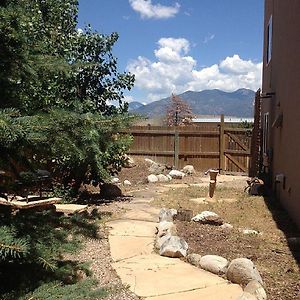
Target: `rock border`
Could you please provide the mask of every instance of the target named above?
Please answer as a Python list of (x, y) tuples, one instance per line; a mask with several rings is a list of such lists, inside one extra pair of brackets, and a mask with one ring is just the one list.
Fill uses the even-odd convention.
[(233, 283), (238, 284), (243, 288), (243, 293), (235, 300), (267, 300), (267, 295), (265, 290), (263, 281), (259, 272), (252, 261), (246, 258), (239, 258), (233, 259), (230, 263), (225, 257), (214, 255), (207, 255), (203, 256), (193, 253), (187, 255), (188, 245), (185, 240), (178, 236), (176, 226), (174, 223), (174, 218), (177, 214), (177, 210), (162, 208), (159, 214), (159, 222), (157, 228), (155, 244), (155, 249), (158, 250), (160, 255), (175, 258), (185, 257), (189, 263), (197, 267), (217, 275), (225, 275), (227, 280)]

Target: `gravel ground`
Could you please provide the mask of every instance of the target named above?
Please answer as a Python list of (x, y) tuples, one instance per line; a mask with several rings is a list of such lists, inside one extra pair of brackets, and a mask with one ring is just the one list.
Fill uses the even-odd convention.
[[(81, 251), (76, 254), (72, 255), (72, 259), (82, 262), (91, 262), (90, 269), (93, 273), (93, 277), (97, 279), (99, 283), (99, 287), (105, 288), (109, 290), (109, 293), (105, 300), (137, 300), (141, 298), (132, 293), (128, 288), (124, 286), (111, 265), (112, 261), (110, 253), (108, 238), (108, 232), (104, 222), (99, 222), (99, 229), (98, 231), (99, 239), (86, 239), (83, 241), (84, 245)], [(106, 216), (105, 218), (112, 217), (122, 212), (122, 210), (118, 205), (118, 203), (113, 203), (111, 204), (98, 206), (98, 211)]]

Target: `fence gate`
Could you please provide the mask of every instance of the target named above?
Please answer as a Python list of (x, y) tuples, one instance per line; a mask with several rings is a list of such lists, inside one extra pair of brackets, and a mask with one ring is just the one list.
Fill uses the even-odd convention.
[(251, 145), (251, 130), (238, 128), (225, 128), (224, 131), (224, 166), (223, 170), (228, 173), (248, 173), (250, 162), (251, 153), (250, 149)]

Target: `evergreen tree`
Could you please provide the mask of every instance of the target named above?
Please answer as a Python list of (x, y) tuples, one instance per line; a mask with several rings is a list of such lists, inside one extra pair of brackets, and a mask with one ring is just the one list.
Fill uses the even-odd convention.
[[(77, 188), (82, 181), (101, 181), (118, 170), (122, 164), (122, 160), (130, 142), (128, 138), (116, 135), (120, 129), (128, 126), (129, 119), (126, 115), (127, 103), (123, 101), (123, 90), (129, 89), (133, 86), (134, 78), (131, 74), (117, 72), (117, 60), (112, 53), (112, 48), (119, 36), (116, 32), (108, 36), (95, 32), (89, 27), (82, 31), (76, 29), (77, 24), (78, 4), (76, 0), (7, 0), (0, 3), (0, 109), (10, 109), (0, 112), (0, 147), (3, 152), (0, 168), (5, 169), (8, 161), (11, 168), (18, 162), (29, 162), (23, 168), (43, 167), (63, 177), (65, 184), (75, 179)], [(118, 101), (118, 107), (110, 105), (109, 101)], [(8, 127), (12, 134), (8, 137), (6, 131)]]

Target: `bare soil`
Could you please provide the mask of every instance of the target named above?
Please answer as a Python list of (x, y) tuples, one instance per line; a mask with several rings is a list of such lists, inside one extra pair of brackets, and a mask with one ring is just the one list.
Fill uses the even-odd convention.
[[(224, 231), (220, 226), (204, 225), (194, 222), (185, 222), (177, 221), (178, 235), (184, 238), (189, 246), (189, 253), (196, 253), (202, 255), (212, 254), (222, 256), (230, 260), (240, 257), (250, 258), (256, 265), (262, 276), (269, 299), (274, 300), (289, 300), (300, 299), (300, 271), (299, 267), (300, 257), (300, 248), (290, 247), (287, 240), (288, 237), (300, 236), (300, 233), (279, 204), (270, 198), (248, 196), (243, 190), (240, 183), (236, 182), (234, 187), (231, 181), (229, 189), (224, 185), (216, 189), (215, 200), (230, 199), (236, 199), (236, 202), (228, 203), (224, 202), (220, 203), (196, 204), (188, 199), (208, 196), (208, 188), (189, 187), (182, 189), (174, 189), (156, 199), (153, 203), (160, 207), (191, 209), (195, 215), (205, 210), (213, 211), (219, 214), (224, 221), (233, 225), (234, 229), (230, 231)], [(253, 229), (258, 231), (260, 235), (246, 235), (242, 234), (242, 229)]]

